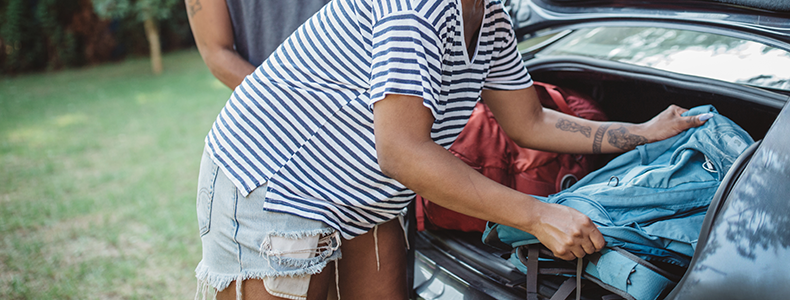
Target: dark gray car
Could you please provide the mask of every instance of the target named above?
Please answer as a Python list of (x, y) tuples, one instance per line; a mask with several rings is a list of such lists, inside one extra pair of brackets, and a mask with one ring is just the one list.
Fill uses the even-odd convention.
[[(611, 120), (643, 122), (673, 103), (688, 108), (709, 103), (746, 130), (758, 142), (744, 152), (727, 174), (708, 211), (690, 268), (674, 271), (683, 277), (664, 299), (788, 299), (790, 294), (790, 109), (787, 105), (790, 89), (790, 1), (577, 1), (507, 0), (520, 42), (519, 46), (532, 77), (537, 80), (587, 93), (599, 103)], [(483, 244), (479, 233), (433, 230), (412, 233), (414, 297), (422, 299), (525, 299), (525, 276), (506, 260), (509, 251)], [(539, 293), (548, 300), (564, 279), (555, 276), (540, 276)], [(586, 283), (582, 299), (602, 299), (611, 293)]]

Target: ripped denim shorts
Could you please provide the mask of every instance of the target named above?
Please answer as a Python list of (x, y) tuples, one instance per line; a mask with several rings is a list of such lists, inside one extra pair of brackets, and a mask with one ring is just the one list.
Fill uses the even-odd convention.
[(211, 286), (213, 294), (226, 288), (236, 279), (237, 287), (243, 281), (249, 279), (262, 279), (267, 290), (272, 295), (295, 300), (305, 299), (311, 275), (321, 272), (329, 262), (340, 258), (340, 236), (338, 232), (324, 223), (288, 214), (264, 211), (263, 207), (267, 186), (263, 185), (244, 197), (211, 159), (208, 153), (204, 151), (200, 168), (197, 203), (197, 214), (202, 244), (202, 259), (195, 270), (198, 281), (197, 299), (202, 294), (205, 299)]

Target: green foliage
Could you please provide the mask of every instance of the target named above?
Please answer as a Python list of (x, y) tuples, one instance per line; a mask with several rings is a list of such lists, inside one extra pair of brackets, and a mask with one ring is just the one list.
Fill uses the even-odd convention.
[(140, 22), (147, 14), (159, 21), (164, 50), (180, 49), (193, 44), (192, 37), (182, 0), (54, 0), (0, 0), (0, 72), (4, 75), (31, 71), (50, 70), (94, 64), (120, 59), (129, 54), (147, 54), (148, 47)]
[(134, 18), (138, 21), (143, 21), (149, 17), (158, 20), (168, 19), (172, 14), (172, 8), (182, 1), (176, 0), (93, 0), (95, 10), (98, 15), (104, 18), (125, 18), (130, 16)]
[(39, 20), (40, 27), (44, 34), (49, 51), (47, 67), (51, 69), (59, 67), (63, 65), (70, 66), (74, 66), (79, 64), (81, 59), (77, 56), (78, 46), (74, 32), (63, 27), (61, 24), (65, 24), (74, 13), (80, 8), (77, 1), (39, 0), (35, 12), (35, 19)]
[(15, 0), (0, 1), (0, 14), (6, 16), (0, 24), (0, 42), (3, 46), (5, 56), (0, 56), (0, 68), (6, 73), (14, 73), (27, 70), (56, 69), (65, 66), (76, 66), (82, 64), (84, 60), (80, 54), (83, 46), (80, 42), (80, 38), (71, 25), (74, 15), (80, 11), (81, 6), (79, 0), (41, 0), (37, 1)]
[(0, 39), (2, 39), (7, 62), (3, 68), (5, 72), (11, 72), (22, 69), (37, 68), (44, 63), (40, 60), (35, 58), (45, 56), (43, 41), (40, 37), (41, 33), (40, 28), (30, 23), (30, 20), (34, 20), (29, 1), (21, 0), (8, 0), (4, 12), (3, 10), (4, 20), (0, 29)]

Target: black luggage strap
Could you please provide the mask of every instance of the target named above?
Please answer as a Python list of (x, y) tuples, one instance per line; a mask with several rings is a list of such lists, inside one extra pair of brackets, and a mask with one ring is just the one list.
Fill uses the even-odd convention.
[[(576, 288), (578, 284), (574, 278), (569, 278), (562, 283), (558, 289), (551, 298), (550, 300), (565, 300)], [(578, 293), (577, 298), (578, 300)]]
[(527, 265), (527, 280), (526, 284), (527, 294), (527, 300), (538, 300), (538, 283), (537, 285), (539, 253), (540, 249), (538, 244), (531, 244), (528, 248), (528, 253), (526, 267)]
[[(526, 284), (527, 300), (538, 300), (538, 274), (541, 273), (539, 267), (539, 260), (541, 249), (541, 244), (529, 244), (531, 245), (518, 247), (514, 249), (517, 257), (527, 268)], [(565, 280), (553, 295), (550, 300), (565, 300), (575, 290), (577, 300), (581, 300), (581, 279), (583, 272), (584, 261), (580, 258), (576, 264), (576, 277)], [(523, 252), (523, 248), (527, 248), (526, 262)]]

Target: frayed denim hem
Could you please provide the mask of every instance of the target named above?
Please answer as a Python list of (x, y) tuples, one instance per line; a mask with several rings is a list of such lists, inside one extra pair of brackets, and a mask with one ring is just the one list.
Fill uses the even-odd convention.
[[(309, 263), (304, 260), (301, 260), (306, 263), (303, 268), (294, 270), (284, 271), (249, 272), (244, 271), (239, 274), (219, 274), (212, 272), (204, 265), (201, 262), (195, 270), (198, 284), (195, 299), (209, 299), (216, 298), (216, 293), (225, 289), (229, 286), (231, 282), (238, 280), (237, 283), (250, 279), (262, 279), (266, 277), (289, 276), (316, 275), (322, 271), (329, 262), (338, 260), (343, 257), (340, 251), (336, 251), (327, 258), (315, 257), (309, 259)], [(214, 289), (214, 292), (209, 292), (210, 287)], [(236, 293), (241, 293), (238, 289)], [(289, 258), (280, 258), (284, 260)]]

